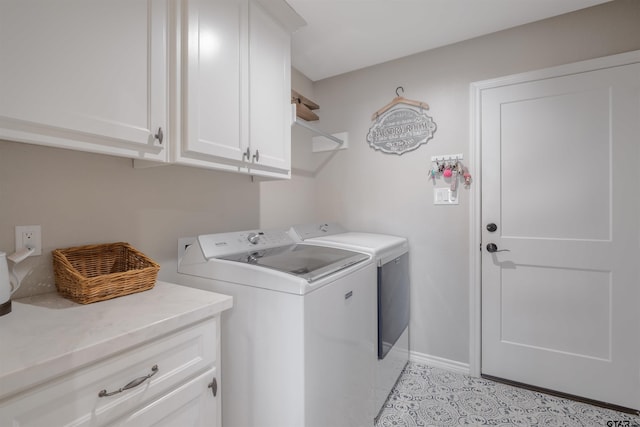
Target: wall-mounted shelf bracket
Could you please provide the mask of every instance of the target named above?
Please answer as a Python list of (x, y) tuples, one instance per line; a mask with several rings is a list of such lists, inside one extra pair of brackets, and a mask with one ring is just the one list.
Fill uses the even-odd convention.
[(332, 135), (322, 131), (313, 126), (307, 122), (297, 117), (296, 112), (296, 104), (292, 104), (292, 123), (303, 127), (311, 131), (316, 134), (324, 137), (340, 145), (344, 143), (344, 141)]

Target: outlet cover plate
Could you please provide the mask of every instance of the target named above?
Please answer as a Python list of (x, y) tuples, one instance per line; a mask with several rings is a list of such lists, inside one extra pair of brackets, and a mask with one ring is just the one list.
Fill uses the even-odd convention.
[(30, 256), (42, 255), (41, 230), (41, 225), (29, 225), (27, 226), (15, 226), (15, 250), (17, 251), (25, 247), (33, 248), (34, 252)]

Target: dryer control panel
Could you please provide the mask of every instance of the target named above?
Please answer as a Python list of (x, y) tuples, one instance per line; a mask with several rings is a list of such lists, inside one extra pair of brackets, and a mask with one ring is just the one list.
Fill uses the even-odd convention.
[(294, 237), (303, 240), (320, 237), (344, 233), (348, 231), (343, 226), (337, 223), (314, 223), (312, 224), (302, 224), (291, 227), (290, 232)]

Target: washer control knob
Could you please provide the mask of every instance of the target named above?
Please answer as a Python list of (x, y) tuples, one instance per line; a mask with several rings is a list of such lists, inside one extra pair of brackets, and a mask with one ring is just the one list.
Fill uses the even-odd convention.
[(247, 236), (247, 240), (252, 244), (255, 245), (258, 243), (260, 236), (258, 233), (252, 232)]

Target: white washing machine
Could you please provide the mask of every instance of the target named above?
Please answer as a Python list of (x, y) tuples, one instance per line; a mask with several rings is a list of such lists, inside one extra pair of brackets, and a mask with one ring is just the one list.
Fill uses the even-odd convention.
[(292, 226), (290, 232), (294, 239), (308, 243), (324, 244), (339, 248), (359, 251), (369, 253), (374, 257), (378, 270), (375, 282), (377, 289), (377, 356), (375, 387), (375, 412), (379, 412), (409, 359), (409, 324), (410, 284), (408, 259), (409, 253), (407, 238), (381, 234), (350, 232), (337, 223), (323, 223)]
[(370, 284), (376, 277), (376, 268), (369, 254), (316, 244), (296, 243), (286, 230), (267, 231), (253, 230), (242, 232), (203, 235), (193, 239), (182, 239), (179, 243), (179, 265), (180, 284), (234, 296), (233, 308), (223, 313), (221, 328), (221, 382), (222, 418), (224, 427), (284, 427), (371, 426), (375, 417), (374, 386), (376, 343), (375, 317), (375, 290)]

